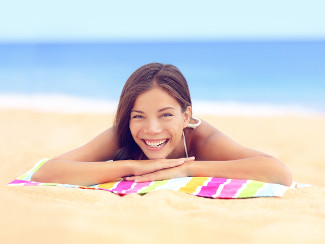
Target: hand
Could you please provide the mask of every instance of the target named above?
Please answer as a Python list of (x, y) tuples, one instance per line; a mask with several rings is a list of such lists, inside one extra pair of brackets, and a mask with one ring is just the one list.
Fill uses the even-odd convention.
[(143, 175), (155, 172), (164, 169), (172, 168), (180, 166), (184, 164), (184, 162), (190, 161), (194, 161), (195, 157), (191, 157), (189, 158), (169, 159), (165, 159), (145, 160), (132, 160), (131, 164), (132, 170), (132, 175), (137, 176)]
[(179, 166), (171, 168), (162, 169), (157, 171), (141, 175), (128, 177), (123, 178), (128, 181), (142, 182), (149, 181), (163, 180), (175, 178), (185, 177), (189, 176), (187, 168), (188, 168), (189, 161), (193, 161), (194, 159), (194, 158), (190, 160)]

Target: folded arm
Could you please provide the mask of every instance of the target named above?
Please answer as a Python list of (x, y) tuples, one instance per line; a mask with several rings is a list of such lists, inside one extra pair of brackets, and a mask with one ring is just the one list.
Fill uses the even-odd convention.
[(126, 160), (102, 162), (85, 162), (65, 160), (53, 160), (43, 165), (32, 177), (32, 181), (51, 183), (55, 183), (79, 185), (93, 185), (113, 181), (119, 178), (131, 175), (142, 175), (168, 168), (176, 167), (182, 165), (187, 159), (164, 159), (162, 160)]
[(255, 157), (235, 160), (223, 161), (190, 161), (181, 166), (162, 170), (139, 176), (126, 177), (127, 180), (134, 180), (138, 182), (147, 181), (160, 180), (190, 176), (193, 177), (213, 177), (220, 178), (243, 179), (248, 179), (271, 183), (275, 183), (290, 186), (292, 182), (291, 175), (286, 166), (285, 166), (276, 159), (272, 157), (260, 156)]
[(228, 178), (237, 179), (248, 179), (271, 183), (275, 183), (290, 186), (292, 182), (291, 175), (287, 167), (280, 162), (276, 159), (270, 156), (258, 156), (254, 157), (236, 160), (224, 161), (197, 161), (193, 163), (186, 164), (188, 175), (197, 177), (210, 175), (208, 176), (212, 177)]
[(118, 149), (116, 142), (116, 138), (114, 130), (111, 128), (102, 133), (86, 144), (76, 149), (51, 159), (47, 162), (32, 176), (31, 180), (39, 182), (55, 183), (81, 185), (92, 185), (112, 181), (125, 176), (132, 175), (141, 175), (167, 168), (178, 166), (191, 159), (173, 159), (151, 160), (131, 160), (111, 161)]
[(145, 175), (126, 178), (129, 180), (143, 181), (152, 180), (158, 180), (189, 176), (198, 177), (213, 177), (239, 179), (247, 179), (280, 184), (290, 186), (292, 182), (292, 177), (288, 168), (276, 158), (267, 154), (251, 149), (242, 146), (231, 139), (204, 121), (201, 126), (196, 129), (191, 138), (192, 144), (191, 151), (191, 155), (195, 155), (196, 161), (187, 162), (182, 166), (171, 169), (166, 169)]

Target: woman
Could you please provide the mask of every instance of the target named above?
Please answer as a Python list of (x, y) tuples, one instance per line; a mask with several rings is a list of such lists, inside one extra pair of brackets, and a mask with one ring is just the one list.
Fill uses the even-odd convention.
[(192, 107), (190, 95), (187, 83), (183, 75), (175, 66), (152, 63), (141, 67), (131, 75), (124, 86), (120, 99), (114, 125), (81, 147), (51, 159), (47, 162), (33, 175), (32, 180), (43, 182), (51, 182), (84, 185), (91, 185), (111, 181), (121, 177), (127, 180), (143, 181), (160, 180), (181, 177), (192, 176), (197, 177), (202, 176), (239, 179), (249, 179), (291, 186), (292, 179), (291, 174), (287, 167), (274, 157), (242, 146), (232, 140), (205, 121), (192, 117)]

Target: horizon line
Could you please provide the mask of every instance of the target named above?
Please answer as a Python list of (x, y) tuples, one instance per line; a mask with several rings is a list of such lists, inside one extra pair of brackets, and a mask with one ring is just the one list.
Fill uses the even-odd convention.
[(58, 44), (62, 43), (67, 44), (74, 44), (99, 43), (97, 44), (106, 43), (113, 43), (111, 44), (118, 43), (204, 43), (227, 42), (325, 42), (325, 37), (319, 38), (312, 38), (307, 38), (213, 38), (206, 39), (204, 38), (195, 38), (173, 39), (116, 39), (70, 39), (7, 39), (0, 39), (0, 44)]

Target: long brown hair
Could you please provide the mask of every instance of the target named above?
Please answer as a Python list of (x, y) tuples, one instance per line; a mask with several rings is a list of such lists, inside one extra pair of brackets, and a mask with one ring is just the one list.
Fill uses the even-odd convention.
[(139, 68), (129, 77), (124, 86), (121, 94), (117, 111), (114, 123), (114, 127), (117, 135), (119, 150), (115, 156), (114, 160), (138, 159), (142, 155), (142, 151), (133, 138), (130, 131), (129, 124), (131, 111), (138, 96), (144, 92), (154, 88), (159, 87), (165, 90), (178, 101), (181, 106), (183, 112), (185, 112), (187, 107), (192, 105), (191, 99), (186, 79), (179, 70), (175, 66), (168, 64), (154, 63), (150, 63)]

